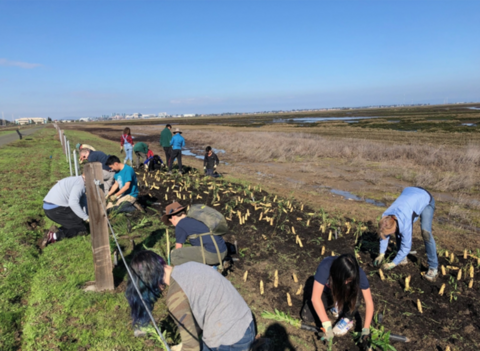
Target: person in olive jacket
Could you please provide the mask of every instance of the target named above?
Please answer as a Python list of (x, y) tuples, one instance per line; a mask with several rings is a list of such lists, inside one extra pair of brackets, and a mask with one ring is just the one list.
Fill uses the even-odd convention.
[(163, 147), (165, 153), (166, 161), (165, 161), (168, 166), (171, 157), (172, 149), (170, 142), (172, 138), (171, 128), (172, 128), (170, 124), (167, 124), (165, 128), (162, 131), (160, 135), (160, 143), (161, 147)]
[(142, 142), (139, 142), (134, 145), (133, 150), (136, 156), (137, 156), (136, 161), (136, 168), (138, 169), (140, 166), (140, 158), (142, 158), (142, 164), (145, 160), (146, 161), (149, 150), (149, 148), (147, 144)]

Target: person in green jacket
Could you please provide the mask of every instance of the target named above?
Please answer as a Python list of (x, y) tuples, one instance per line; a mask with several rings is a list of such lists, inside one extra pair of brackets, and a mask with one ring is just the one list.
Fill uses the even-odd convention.
[(149, 149), (148, 145), (142, 142), (135, 143), (133, 150), (135, 154), (137, 157), (136, 164), (136, 168), (138, 169), (140, 165), (140, 158), (142, 158), (142, 165), (147, 158), (147, 156)]
[(172, 128), (170, 124), (167, 124), (165, 128), (162, 131), (160, 135), (160, 143), (161, 147), (163, 147), (165, 154), (166, 160), (166, 164), (169, 165), (170, 160), (172, 151), (172, 147), (170, 146), (170, 142), (172, 138), (171, 128)]

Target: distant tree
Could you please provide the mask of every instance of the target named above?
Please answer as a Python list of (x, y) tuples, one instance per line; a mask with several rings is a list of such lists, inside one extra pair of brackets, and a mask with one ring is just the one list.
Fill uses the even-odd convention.
[(48, 116), (47, 123), (52, 123), (52, 119), (49, 117)]

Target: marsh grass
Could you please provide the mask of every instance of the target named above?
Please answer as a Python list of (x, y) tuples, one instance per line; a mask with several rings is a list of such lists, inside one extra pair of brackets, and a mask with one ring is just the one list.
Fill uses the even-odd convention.
[[(210, 144), (214, 145), (240, 157), (255, 162), (287, 162), (292, 163), (299, 162), (308, 163), (299, 169), (303, 172), (314, 172), (312, 167), (307, 164), (325, 158), (337, 159), (358, 164), (363, 163), (376, 163), (378, 168), (388, 169), (393, 167), (402, 171), (398, 173), (403, 179), (414, 182), (415, 185), (427, 187), (442, 191), (454, 191), (462, 189), (471, 189), (480, 184), (480, 178), (476, 176), (480, 168), (480, 143), (471, 143), (465, 146), (452, 147), (440, 145), (393, 143), (352, 138), (345, 138), (325, 137), (317, 135), (304, 133), (258, 132), (235, 132), (213, 133), (200, 130), (189, 132), (188, 138), (195, 143)], [(376, 185), (379, 181), (378, 175), (369, 171), (366, 180)]]

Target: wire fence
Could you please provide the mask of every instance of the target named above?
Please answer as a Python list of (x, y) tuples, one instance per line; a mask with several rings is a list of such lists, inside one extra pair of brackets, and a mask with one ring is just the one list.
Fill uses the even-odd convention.
[[(113, 237), (117, 247), (130, 279), (147, 312), (156, 332), (163, 344), (163, 348), (167, 351), (171, 351), (169, 346), (155, 320), (150, 310), (145, 302), (139, 289), (133, 278), (133, 275), (126, 261), (122, 250), (112, 226), (108, 218), (106, 207), (104, 202), (102, 201), (103, 214), (107, 221), (108, 227)], [(74, 167), (72, 171), (72, 154), (70, 150), (70, 142), (65, 135), (63, 131), (59, 128), (57, 124), (53, 124), (59, 134), (59, 138), (66, 156), (66, 160), (69, 164), (70, 170), (70, 175), (73, 176), (73, 170), (75, 171), (75, 175), (78, 176), (80, 168), (77, 160), (76, 149), (73, 150)], [(102, 181), (96, 179), (94, 181), (98, 198), (102, 199), (99, 188)]]

